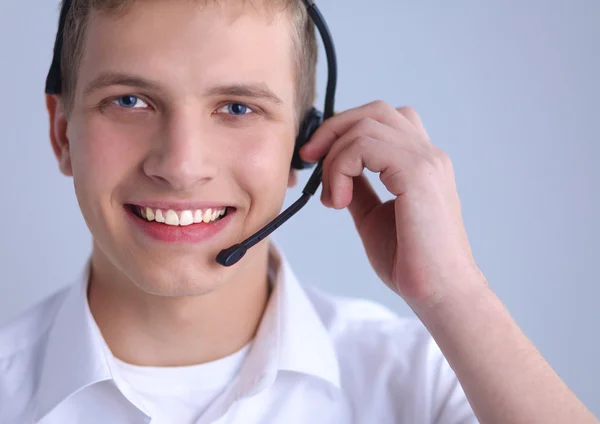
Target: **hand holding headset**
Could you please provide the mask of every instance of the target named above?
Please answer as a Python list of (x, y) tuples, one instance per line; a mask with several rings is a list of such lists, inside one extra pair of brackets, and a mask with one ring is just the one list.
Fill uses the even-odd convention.
[[(299, 132), (296, 138), (294, 152), (291, 164), (292, 168), (300, 170), (308, 168), (314, 165), (301, 159), (299, 149), (307, 143), (323, 121), (333, 116), (334, 112), (334, 98), (337, 80), (337, 64), (335, 50), (332, 38), (326, 23), (319, 10), (312, 0), (302, 0), (310, 17), (320, 33), (326, 53), (328, 65), (328, 81), (325, 99), (324, 114), (313, 107), (306, 114), (300, 126)], [(231, 266), (238, 262), (245, 254), (247, 250), (267, 237), (306, 205), (311, 196), (314, 195), (321, 182), (322, 174), (323, 159), (321, 158), (303, 190), (302, 196), (295, 202), (279, 215), (257, 232), (245, 240), (220, 252), (216, 257), (216, 261), (223, 266)], [(47, 78), (45, 92), (49, 94), (60, 94), (62, 88), (60, 59), (62, 50), (64, 28), (67, 14), (71, 7), (72, 0), (64, 0), (60, 15), (52, 62)]]

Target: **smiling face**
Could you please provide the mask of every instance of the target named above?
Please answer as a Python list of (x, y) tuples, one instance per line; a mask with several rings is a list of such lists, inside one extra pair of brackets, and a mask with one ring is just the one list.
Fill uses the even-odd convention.
[(267, 251), (257, 246), (236, 266), (226, 269), (215, 262), (217, 252), (246, 238), (279, 213), (286, 192), (295, 135), (295, 88), (290, 25), (285, 15), (262, 10), (249, 2), (208, 3), (199, 7), (195, 2), (152, 1), (135, 3), (120, 17), (93, 11), (89, 19), (84, 51), (78, 71), (72, 110), (68, 118), (51, 112), (55, 137), (53, 143), (63, 172), (73, 176), (77, 198), (85, 220), (94, 238), (94, 263), (105, 267), (102, 274), (125, 278), (148, 293), (171, 295), (202, 294), (226, 280), (243, 278), (253, 260)]

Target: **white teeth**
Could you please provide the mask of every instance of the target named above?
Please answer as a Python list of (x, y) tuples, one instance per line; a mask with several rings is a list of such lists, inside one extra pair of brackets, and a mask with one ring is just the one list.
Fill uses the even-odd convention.
[(163, 223), (165, 223), (165, 219), (163, 215), (161, 210), (159, 209), (157, 209), (155, 214), (155, 218), (156, 222)]
[(190, 210), (176, 211), (171, 209), (167, 210), (155, 209), (148, 207), (139, 207), (138, 210), (139, 215), (148, 221), (154, 221), (168, 225), (175, 226), (187, 226), (196, 223), (209, 223), (214, 221), (226, 214), (227, 208), (215, 209), (210, 208), (205, 210)]
[(155, 215), (153, 210), (150, 208), (148, 207), (144, 208), (146, 209), (142, 208), (142, 211), (145, 211), (145, 217), (148, 221), (152, 221), (155, 219)]
[(179, 226), (179, 218), (176, 212), (172, 210), (169, 209), (166, 213), (165, 218), (165, 224), (175, 226)]
[(181, 216), (179, 220), (179, 225), (182, 226), (186, 226), (192, 224), (194, 221), (192, 211), (188, 210), (186, 210), (181, 213)]

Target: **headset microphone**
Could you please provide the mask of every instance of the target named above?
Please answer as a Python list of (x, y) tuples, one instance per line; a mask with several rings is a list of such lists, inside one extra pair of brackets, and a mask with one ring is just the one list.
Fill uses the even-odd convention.
[[(303, 169), (312, 165), (305, 162), (299, 157), (299, 150), (311, 137), (324, 120), (334, 115), (334, 100), (337, 78), (337, 65), (335, 51), (332, 38), (326, 23), (316, 5), (310, 0), (303, 0), (309, 14), (321, 36), (326, 53), (328, 65), (328, 80), (325, 101), (324, 116), (314, 108), (308, 111), (302, 124), (296, 141), (292, 167), (296, 169)], [(301, 197), (278, 216), (257, 232), (242, 242), (221, 251), (216, 257), (216, 261), (223, 266), (232, 266), (244, 256), (248, 249), (260, 242), (293, 216), (304, 206), (315, 193), (321, 182), (323, 158), (318, 163), (304, 189)]]

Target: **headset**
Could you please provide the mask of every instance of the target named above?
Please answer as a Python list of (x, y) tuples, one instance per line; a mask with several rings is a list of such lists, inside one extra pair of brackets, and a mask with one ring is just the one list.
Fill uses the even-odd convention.
[[(325, 49), (328, 66), (328, 79), (325, 98), (324, 112), (320, 111), (314, 107), (307, 111), (301, 124), (296, 139), (291, 165), (292, 169), (303, 170), (311, 167), (315, 164), (304, 161), (299, 154), (300, 148), (306, 144), (324, 121), (334, 115), (334, 102), (337, 80), (337, 63), (335, 49), (329, 29), (322, 15), (313, 0), (302, 0), (309, 15), (319, 32)], [(247, 250), (267, 237), (304, 207), (315, 193), (321, 183), (322, 175), (323, 157), (317, 164), (302, 192), (302, 196), (270, 222), (253, 235), (241, 242), (223, 250), (217, 255), (216, 260), (219, 264), (228, 267), (234, 265), (246, 254)], [(65, 21), (73, 0), (63, 0), (50, 70), (47, 76), (45, 90), (46, 94), (60, 94), (62, 90), (61, 59)]]

